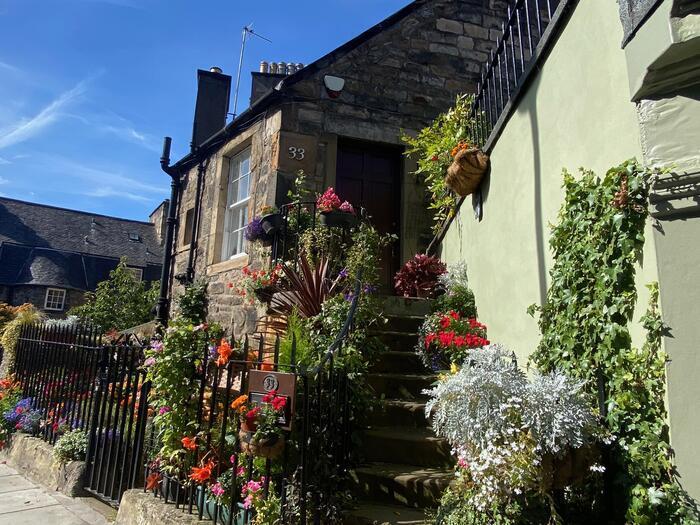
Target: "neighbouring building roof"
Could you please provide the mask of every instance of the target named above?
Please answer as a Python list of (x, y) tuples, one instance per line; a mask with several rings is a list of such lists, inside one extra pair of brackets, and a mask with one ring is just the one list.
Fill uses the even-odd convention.
[(93, 290), (99, 282), (107, 278), (121, 256), (126, 258), (130, 266), (144, 268), (144, 279), (151, 280), (157, 279), (162, 256), (162, 249), (153, 223), (129, 220), (4, 198), (0, 198), (0, 284), (15, 285), (22, 284), (43, 285), (86, 290)]

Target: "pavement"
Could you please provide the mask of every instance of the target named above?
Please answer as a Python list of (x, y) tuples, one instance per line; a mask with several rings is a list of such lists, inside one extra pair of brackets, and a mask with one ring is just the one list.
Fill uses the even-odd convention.
[(0, 463), (0, 525), (34, 525), (43, 523), (53, 525), (111, 525), (117, 515), (115, 510), (93, 498), (88, 497), (80, 498), (71, 498), (57, 492), (39, 486), (26, 479), (15, 470), (5, 464)]

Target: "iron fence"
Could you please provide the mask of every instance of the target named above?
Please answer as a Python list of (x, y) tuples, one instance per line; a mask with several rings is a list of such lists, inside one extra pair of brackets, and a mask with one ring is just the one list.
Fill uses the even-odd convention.
[(496, 40), (496, 47), (490, 53), (479, 80), (473, 106), (473, 124), (471, 130), (471, 138), (479, 144), (485, 144), (497, 123), (506, 110), (511, 99), (523, 82), (536, 56), (537, 48), (561, 0), (516, 0), (514, 5), (507, 8), (507, 20), (501, 24), (500, 34)]
[(79, 428), (88, 434), (88, 448), (86, 456), (86, 489), (110, 504), (117, 505), (124, 491), (137, 485), (141, 481), (143, 446), (143, 436), (147, 415), (149, 385), (141, 366), (143, 362), (143, 347), (133, 336), (103, 343), (100, 333), (92, 327), (81, 325), (57, 325), (38, 324), (27, 326), (22, 330), (17, 346), (15, 376), (39, 424), (33, 428), (33, 434), (53, 444), (62, 433)]

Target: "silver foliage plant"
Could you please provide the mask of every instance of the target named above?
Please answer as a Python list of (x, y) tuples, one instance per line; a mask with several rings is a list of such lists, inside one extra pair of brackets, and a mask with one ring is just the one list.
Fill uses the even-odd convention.
[(467, 267), (466, 262), (461, 261), (454, 264), (449, 264), (449, 271), (439, 276), (438, 279), (439, 284), (446, 290), (452, 290), (454, 287), (461, 286), (468, 289), (469, 284), (467, 272)]
[(494, 344), (474, 351), (458, 372), (442, 378), (436, 387), (425, 391), (430, 397), (426, 407), (426, 417), (432, 417), (433, 427), (438, 435), (447, 439), (458, 459), (458, 475), (467, 474), (475, 486), (470, 504), (482, 511), (496, 498), (505, 497), (536, 488), (541, 481), (540, 466), (545, 455), (562, 456), (568, 451), (598, 441), (603, 435), (596, 416), (582, 393), (582, 383), (574, 380), (559, 372), (536, 376), (531, 382), (518, 367), (512, 353), (500, 345)]

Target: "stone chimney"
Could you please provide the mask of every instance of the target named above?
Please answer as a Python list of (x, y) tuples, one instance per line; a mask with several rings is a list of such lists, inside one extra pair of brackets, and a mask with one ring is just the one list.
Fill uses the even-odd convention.
[(258, 72), (252, 72), (252, 78), (251, 97), (250, 102), (251, 106), (275, 87), (284, 78), (295, 73), (303, 68), (304, 64), (300, 63), (286, 62), (272, 62), (262, 61)]

